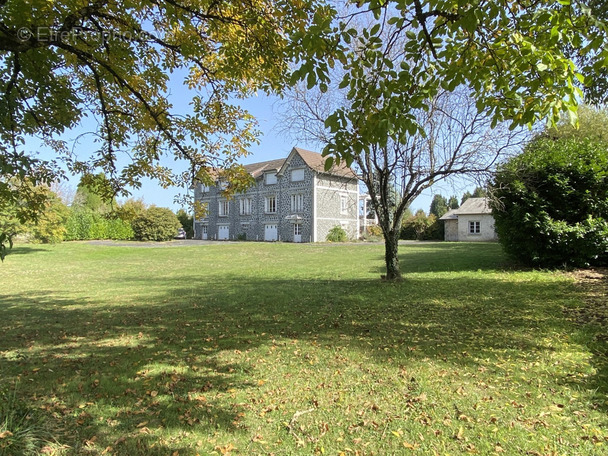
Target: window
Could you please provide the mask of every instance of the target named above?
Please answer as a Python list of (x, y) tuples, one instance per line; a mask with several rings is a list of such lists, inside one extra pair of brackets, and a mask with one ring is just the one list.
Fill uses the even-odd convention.
[(266, 185), (270, 185), (278, 183), (277, 182), (277, 178), (276, 173), (272, 172), (273, 173), (266, 173), (265, 176), (265, 181)]
[(304, 169), (296, 169), (291, 171), (291, 180), (292, 182), (303, 181), (304, 179)]
[(205, 184), (201, 184), (201, 191), (202, 193), (206, 193), (209, 192), (210, 188), (209, 186)]
[(302, 234), (302, 227), (301, 223), (297, 223), (293, 225), (294, 227), (294, 236), (298, 236)]
[(342, 214), (344, 214), (348, 213), (348, 196), (346, 195), (341, 195), (340, 198), (340, 210)]
[(469, 221), (469, 234), (480, 234), (480, 222), (478, 221)]
[(226, 189), (228, 186), (228, 182), (224, 181), (220, 181), (219, 180), (218, 185), (221, 190), (226, 190)]
[(274, 196), (269, 196), (265, 198), (265, 212), (268, 213), (276, 213), (277, 209), (276, 202), (276, 197)]
[(225, 217), (229, 215), (229, 201), (220, 201), (219, 204), (219, 216), (221, 217)]
[(294, 194), (292, 195), (291, 196), (291, 212), (302, 212), (304, 207), (303, 203), (304, 199), (304, 195), (302, 194)]
[(252, 210), (252, 199), (250, 198), (245, 198), (240, 200), (240, 215), (250, 215)]

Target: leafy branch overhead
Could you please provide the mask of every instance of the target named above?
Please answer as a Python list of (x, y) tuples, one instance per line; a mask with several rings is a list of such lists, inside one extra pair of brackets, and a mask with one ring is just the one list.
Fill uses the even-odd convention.
[[(515, 126), (530, 124), (543, 119), (555, 120), (563, 111), (575, 116), (577, 100), (598, 79), (608, 53), (606, 47), (606, 26), (584, 2), (556, 1), (525, 2), (480, 0), (473, 2), (430, 1), (412, 0), (397, 2), (371, 0), (343, 14), (340, 21), (331, 22), (323, 29), (313, 29), (322, 39), (317, 56), (305, 51), (300, 57), (300, 66), (293, 76), (294, 80), (306, 80), (309, 89), (316, 85), (324, 92), (329, 87), (334, 67), (340, 66), (343, 72), (340, 87), (348, 89), (348, 98), (353, 101), (353, 109), (336, 111), (326, 122), (335, 133), (351, 124), (357, 126), (358, 134), (353, 138), (337, 138), (327, 151), (350, 162), (351, 154), (357, 153), (371, 141), (381, 143), (391, 136), (397, 138), (413, 133), (420, 128), (414, 117), (406, 114), (411, 109), (428, 108), (428, 102), (442, 90), (451, 91), (464, 84), (472, 91), (478, 109), (491, 117), (495, 123), (507, 120)], [(309, 49), (316, 38), (304, 33), (300, 38), (300, 49)], [(367, 22), (363, 29), (353, 26), (353, 17), (364, 16)], [(578, 69), (570, 58), (585, 56)], [(328, 47), (332, 50), (327, 60), (318, 57)]]
[[(356, 166), (365, 185), (385, 238), (387, 279), (400, 279), (397, 251), (398, 235), (404, 211), (420, 193), (438, 181), (452, 176), (490, 171), (500, 156), (520, 145), (519, 128), (543, 120), (554, 122), (565, 111), (575, 121), (577, 104), (587, 83), (592, 83), (607, 55), (605, 41), (606, 26), (583, 4), (565, 0), (532, 2), (479, 0), (472, 2), (407, 0), (402, 2), (370, 0), (348, 5), (331, 21), (321, 24), (299, 37), (299, 65), (292, 75), (292, 82), (306, 82), (307, 91), (295, 89), (290, 96), (296, 107), (287, 117), (287, 124), (323, 144), (327, 168), (341, 162)], [(577, 52), (589, 57), (578, 70), (571, 59)], [(391, 199), (394, 189), (399, 196), (395, 202)]]
[[(56, 171), (44, 174), (41, 169), (49, 166), (24, 151), (25, 143), (35, 136), (54, 149), (67, 163), (70, 171), (85, 173), (102, 171), (109, 177), (115, 194), (129, 186), (138, 188), (141, 177), (158, 177), (163, 185), (190, 182), (194, 173), (216, 166), (231, 166), (257, 140), (256, 122), (245, 110), (230, 103), (230, 99), (248, 96), (258, 90), (276, 91), (282, 87), (287, 67), (289, 34), (306, 28), (314, 1), (298, 2), (298, 9), (288, 1), (240, 0), (221, 2), (203, 0), (189, 1), (112, 2), (106, 0), (84, 3), (74, 0), (60, 2), (34, 1), (0, 1), (0, 115), (1, 163), (4, 175), (30, 174), (38, 182), (47, 182), (57, 176)], [(85, 122), (87, 117), (95, 119), (92, 134), (99, 147), (91, 156), (73, 157), (61, 134)], [(197, 94), (191, 99), (192, 115), (173, 109), (169, 84), (172, 73)], [(178, 177), (159, 164), (161, 156), (166, 153), (190, 161), (192, 173)]]

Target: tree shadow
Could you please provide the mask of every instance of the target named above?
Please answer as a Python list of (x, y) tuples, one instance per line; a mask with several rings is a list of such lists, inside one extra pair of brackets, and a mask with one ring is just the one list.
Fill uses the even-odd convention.
[[(399, 258), (401, 270), (406, 278), (408, 274), (416, 273), (439, 272), (495, 271), (516, 270), (522, 270), (521, 266), (503, 256), (501, 245), (497, 243), (435, 242), (421, 242), (415, 244), (415, 249), (408, 249), (413, 244), (399, 244)], [(370, 272), (380, 274), (386, 272), (383, 265), (384, 257), (378, 257), (379, 265), (372, 268)], [(470, 254), (474, 248), (475, 255)]]
[(39, 248), (31, 246), (13, 246), (13, 248), (7, 250), (7, 257), (11, 256), (12, 255), (24, 255), (26, 254), (48, 252), (46, 249)]
[[(238, 416), (253, 405), (215, 400), (210, 393), (253, 390), (259, 387), (250, 377), (248, 363), (222, 361), (221, 353), (242, 352), (271, 344), (275, 340), (298, 340), (357, 351), (380, 362), (393, 361), (404, 364), (413, 359), (438, 359), (453, 366), (477, 369), (480, 360), (507, 352), (515, 359), (521, 353), (554, 351), (542, 335), (570, 332), (570, 325), (556, 304), (544, 302), (543, 296), (554, 296), (556, 284), (530, 281), (516, 284), (489, 276), (443, 278), (422, 274), (411, 276), (404, 282), (389, 284), (374, 280), (336, 280), (250, 279), (235, 275), (201, 282), (201, 276), (184, 274), (178, 278), (144, 278), (135, 272), (121, 281), (154, 291), (142, 300), (135, 296), (118, 305), (97, 301), (91, 295), (78, 300), (58, 294), (56, 290), (40, 290), (35, 294), (0, 295), (1, 322), (0, 363), (4, 381), (28, 381), (28, 392), (37, 397), (45, 397), (48, 415), (63, 429), (77, 429), (75, 448), (95, 436), (100, 447), (111, 446), (123, 454), (183, 454), (194, 450), (155, 440), (148, 431), (152, 429), (183, 430), (194, 426), (207, 432), (220, 428), (228, 432), (243, 433)], [(420, 260), (419, 254), (407, 252), (402, 259), (409, 266)], [(452, 253), (457, 256), (463, 247), (456, 247)], [(606, 383), (597, 385), (605, 394)]]

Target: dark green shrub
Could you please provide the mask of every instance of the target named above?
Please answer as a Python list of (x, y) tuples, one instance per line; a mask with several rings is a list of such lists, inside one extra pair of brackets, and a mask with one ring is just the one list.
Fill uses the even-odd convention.
[(608, 181), (608, 144), (604, 142), (572, 138), (554, 140), (540, 137), (531, 143), (522, 154), (510, 160), (499, 168), (493, 184), (493, 198), (492, 207), (499, 239), (506, 252), (528, 265), (542, 267), (601, 265), (608, 264)]
[(326, 237), (326, 241), (331, 242), (346, 242), (347, 240), (347, 234), (345, 230), (341, 227), (339, 226), (334, 226), (329, 232)]
[(443, 222), (439, 221), (437, 217), (433, 214), (427, 216), (423, 210), (418, 210), (415, 215), (412, 215), (403, 221), (400, 233), (400, 239), (407, 240), (443, 240)]
[(143, 241), (166, 241), (172, 239), (176, 236), (177, 232), (181, 225), (176, 215), (170, 209), (157, 207), (152, 206), (132, 221), (132, 226), (135, 239)]
[(194, 235), (193, 224), (193, 219), (192, 215), (187, 213), (184, 209), (179, 209), (177, 213), (177, 217), (186, 233), (186, 239), (192, 239)]

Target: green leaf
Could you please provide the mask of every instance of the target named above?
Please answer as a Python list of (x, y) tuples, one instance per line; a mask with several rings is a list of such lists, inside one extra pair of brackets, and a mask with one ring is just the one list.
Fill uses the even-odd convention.
[(325, 161), (324, 167), (325, 171), (329, 171), (332, 167), (334, 163), (334, 158), (332, 157), (328, 157)]
[(314, 72), (309, 72), (307, 76), (307, 87), (309, 90), (311, 89), (315, 86), (316, 82), (316, 76)]

